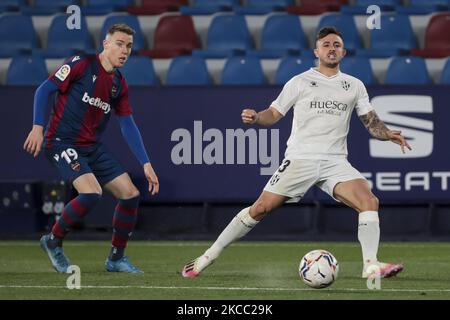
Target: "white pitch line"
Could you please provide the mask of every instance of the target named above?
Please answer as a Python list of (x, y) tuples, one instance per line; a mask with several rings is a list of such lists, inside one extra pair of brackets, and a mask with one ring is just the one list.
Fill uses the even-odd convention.
[[(318, 291), (317, 289), (303, 288), (286, 288), (242, 287), (196, 287), (174, 286), (135, 286), (131, 285), (127, 286), (91, 286), (81, 286), (81, 289), (152, 289), (175, 290), (205, 290), (228, 291)], [(450, 292), (450, 289), (388, 289), (374, 290), (350, 288), (338, 288), (334, 289), (323, 289), (319, 292), (334, 292), (344, 291), (355, 292), (365, 292), (369, 291), (380, 292)], [(34, 285), (0, 285), (0, 289), (2, 288), (9, 289), (13, 288), (24, 289), (66, 289), (66, 286), (54, 286), (50, 285), (44, 286)]]

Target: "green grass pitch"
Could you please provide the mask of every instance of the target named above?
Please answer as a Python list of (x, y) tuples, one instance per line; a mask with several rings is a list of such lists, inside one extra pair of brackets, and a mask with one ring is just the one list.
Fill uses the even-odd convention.
[[(297, 300), (314, 299), (450, 299), (450, 243), (414, 242), (404, 242), (382, 243), (379, 253), (380, 261), (403, 262), (406, 268), (398, 277), (381, 280), (381, 290), (367, 290), (365, 279), (361, 279), (361, 254), (358, 242), (253, 242), (241, 241), (230, 246), (215, 263), (197, 279), (183, 279), (179, 271), (185, 263), (201, 254), (211, 242), (186, 242), (135, 241), (130, 243), (127, 252), (133, 262), (146, 272), (140, 275), (109, 273), (104, 270), (104, 261), (109, 250), (109, 242), (88, 242), (66, 241), (65, 251), (72, 263), (81, 268), (81, 289), (70, 290), (65, 286), (68, 275), (56, 273), (37, 241), (2, 241), (0, 245), (0, 299), (181, 299), (185, 300), (224, 299), (293, 299)], [(300, 259), (306, 252), (314, 249), (325, 249), (333, 253), (340, 263), (339, 278), (331, 287), (319, 290), (309, 288), (301, 282), (297, 272)]]

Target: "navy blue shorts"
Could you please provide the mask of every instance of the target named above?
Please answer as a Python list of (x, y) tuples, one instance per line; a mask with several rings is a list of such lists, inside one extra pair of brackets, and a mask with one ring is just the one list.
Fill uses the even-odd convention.
[(99, 143), (93, 146), (85, 147), (75, 147), (75, 146), (62, 143), (58, 144), (53, 143), (51, 147), (44, 147), (46, 157), (58, 170), (63, 179), (72, 182), (81, 175), (88, 173), (93, 173), (101, 185), (103, 185), (111, 181), (125, 172), (121, 164), (112, 155), (103, 144)]

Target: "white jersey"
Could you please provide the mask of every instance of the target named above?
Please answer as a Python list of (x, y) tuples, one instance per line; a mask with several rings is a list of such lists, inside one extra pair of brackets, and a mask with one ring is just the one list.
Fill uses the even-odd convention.
[(359, 117), (373, 110), (369, 100), (365, 86), (360, 80), (347, 74), (339, 72), (335, 76), (328, 77), (313, 68), (294, 77), (286, 83), (276, 100), (272, 102), (271, 106), (277, 109), (284, 116), (292, 106), (294, 110), (294, 114), (291, 134), (287, 142), (285, 158), (292, 159), (334, 159), (347, 157), (347, 137), (352, 112), (355, 107)]

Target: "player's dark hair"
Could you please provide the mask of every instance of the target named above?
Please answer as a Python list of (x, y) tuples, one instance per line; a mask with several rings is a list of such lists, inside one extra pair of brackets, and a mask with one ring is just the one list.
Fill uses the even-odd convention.
[(108, 30), (107, 34), (112, 35), (116, 32), (122, 32), (129, 35), (133, 35), (135, 34), (135, 30), (126, 24), (122, 23), (118, 23), (120, 24), (115, 24), (111, 26)]
[(325, 37), (330, 34), (335, 34), (342, 38), (343, 38), (341, 32), (336, 28), (332, 26), (328, 26), (321, 28), (318, 32), (316, 36), (316, 41), (317, 41)]

